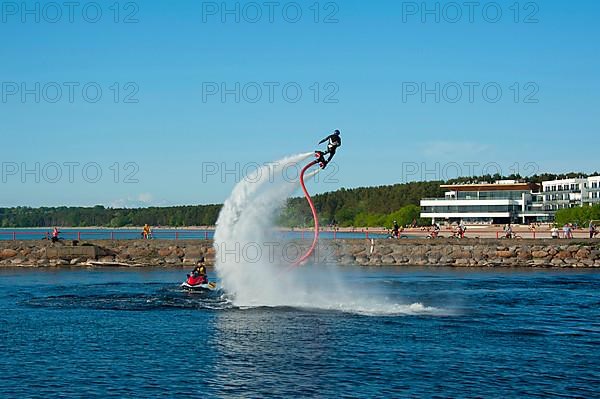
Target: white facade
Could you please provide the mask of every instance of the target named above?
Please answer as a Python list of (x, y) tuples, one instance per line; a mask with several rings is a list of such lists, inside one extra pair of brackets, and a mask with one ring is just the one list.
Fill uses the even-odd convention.
[(445, 193), (445, 197), (436, 199), (421, 199), (421, 217), (439, 221), (474, 223), (487, 224), (496, 223), (519, 222), (523, 223), (550, 216), (540, 208), (535, 209), (532, 205), (534, 200), (538, 200), (531, 193), (531, 185), (512, 181), (503, 181), (502, 183), (490, 184), (482, 184), (451, 186), (452, 190)]
[(587, 185), (582, 193), (583, 200), (583, 204), (594, 205), (600, 203), (600, 176), (594, 176), (587, 179)]
[(451, 190), (446, 192), (444, 198), (426, 199), (421, 199), (421, 217), (434, 220), (457, 221), (472, 223), (499, 223), (514, 222), (523, 223), (552, 221), (556, 211), (560, 209), (589, 205), (600, 204), (600, 175), (587, 178), (576, 178), (542, 182), (541, 188), (536, 185), (511, 181), (500, 181), (493, 184), (472, 184), (448, 186)]
[(586, 178), (576, 178), (542, 182), (544, 209), (546, 211), (556, 211), (560, 209), (569, 208), (587, 205), (592, 205), (600, 203), (600, 176), (594, 176)]

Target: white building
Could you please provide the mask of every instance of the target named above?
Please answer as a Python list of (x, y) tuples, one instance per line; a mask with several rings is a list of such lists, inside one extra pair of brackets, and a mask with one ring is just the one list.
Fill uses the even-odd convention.
[(512, 181), (500, 181), (495, 183), (447, 185), (440, 186), (447, 190), (444, 198), (434, 199), (421, 199), (421, 217), (430, 218), (434, 221), (499, 224), (506, 223), (527, 223), (551, 219), (551, 214), (543, 209), (542, 196), (539, 195), (539, 185), (531, 183), (523, 183)]
[(499, 181), (495, 183), (448, 185), (440, 186), (447, 190), (444, 198), (428, 199), (421, 199), (421, 218), (431, 218), (434, 222), (438, 221), (476, 223), (487, 223), (491, 224), (545, 222), (554, 220), (554, 212), (560, 209), (581, 206), (589, 206), (600, 203), (600, 175), (587, 178), (576, 178), (542, 182), (541, 188), (538, 184), (512, 181)]
[(542, 182), (543, 192), (544, 210), (549, 211), (555, 211), (560, 209), (569, 208), (580, 206), (589, 206), (600, 203), (600, 175), (586, 178), (575, 178), (551, 181), (546, 181)]

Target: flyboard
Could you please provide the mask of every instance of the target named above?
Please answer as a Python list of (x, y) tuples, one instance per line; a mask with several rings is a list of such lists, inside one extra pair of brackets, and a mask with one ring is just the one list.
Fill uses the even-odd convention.
[(324, 158), (324, 153), (320, 151), (315, 151), (315, 157), (317, 158), (305, 166), (300, 173), (300, 181), (303, 192), (306, 198), (311, 210), (314, 221), (314, 231), (313, 240), (311, 245), (305, 254), (292, 264), (292, 267), (300, 266), (306, 262), (308, 258), (312, 255), (318, 242), (319, 232), (319, 222), (315, 206), (309, 193), (305, 186), (304, 175), (310, 168), (318, 164), (323, 169), (327, 164)]

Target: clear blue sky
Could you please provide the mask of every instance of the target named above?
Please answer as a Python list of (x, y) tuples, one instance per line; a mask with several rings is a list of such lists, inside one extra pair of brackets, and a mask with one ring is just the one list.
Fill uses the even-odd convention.
[[(111, 2), (98, 2), (102, 15), (97, 23), (95, 7), (68, 9), (27, 2), (28, 12), (21, 3), (4, 3), (0, 22), (1, 138), (0, 206), (118, 205), (133, 206), (219, 203), (226, 198), (235, 183), (235, 176), (202, 176), (203, 163), (241, 169), (249, 162), (264, 163), (292, 154), (314, 150), (319, 139), (338, 127), (345, 143), (336, 157), (338, 170), (333, 181), (318, 181), (311, 189), (320, 191), (450, 177), (470, 172), (494, 171), (497, 164), (506, 175), (518, 169), (523, 175), (532, 172), (595, 171), (598, 167), (600, 39), (600, 1), (520, 1), (518, 16), (512, 1), (482, 2), (475, 9), (451, 7), (448, 2), (355, 1), (319, 2), (319, 15), (315, 15), (314, 1), (283, 2), (271, 9), (262, 2), (143, 1), (120, 4), (117, 16)], [(206, 92), (223, 84), (235, 91), (236, 81), (240, 84), (240, 102), (236, 103), (234, 93), (224, 97)], [(277, 85), (271, 102), (266, 81)], [(295, 86), (302, 88), (302, 97), (293, 104)], [(94, 104), (95, 87), (102, 89), (102, 97)], [(239, 15), (227, 14), (222, 5), (234, 11), (238, 3)], [(439, 4), (437, 15), (424, 12), (423, 5), (432, 10)], [(256, 103), (256, 85), (262, 86), (262, 96)], [(496, 88), (502, 89), (502, 97), (493, 103)], [(423, 84), (433, 92), (421, 98)], [(69, 81), (77, 84), (69, 100)], [(97, 181), (94, 161), (103, 173)], [(281, 87), (291, 83), (286, 99)], [(136, 172), (129, 183), (125, 182), (128, 172)], [(81, 88), (91, 82), (86, 98)], [(57, 98), (56, 86), (62, 86), (62, 96)], [(82, 166), (88, 165), (87, 176), (82, 177)], [(115, 162), (122, 171), (115, 177)], [(468, 84), (475, 90), (470, 100)], [(124, 103), (126, 96), (138, 103)], [(32, 92), (24, 95), (23, 84)], [(23, 167), (33, 171), (23, 176)], [(303, 15), (297, 17), (297, 3)]]

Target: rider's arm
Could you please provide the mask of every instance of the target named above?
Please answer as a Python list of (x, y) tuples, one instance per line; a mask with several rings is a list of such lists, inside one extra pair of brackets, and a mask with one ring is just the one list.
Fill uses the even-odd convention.
[(332, 136), (327, 136), (327, 137), (320, 141), (319, 144), (321, 144), (327, 141)]

